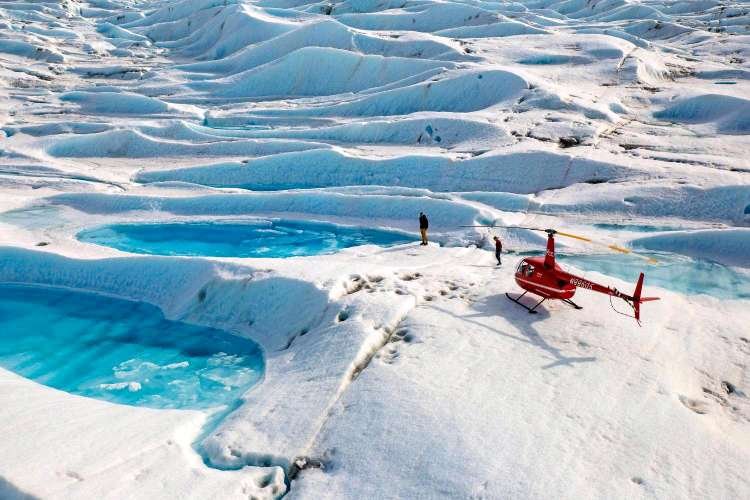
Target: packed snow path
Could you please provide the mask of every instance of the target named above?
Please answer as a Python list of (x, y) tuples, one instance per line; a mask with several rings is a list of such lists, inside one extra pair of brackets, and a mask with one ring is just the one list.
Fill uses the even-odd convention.
[[(228, 330), (254, 339), (265, 349), (266, 378), (243, 396), (244, 404), (218, 423), (199, 411), (149, 410), (71, 396), (0, 370), (0, 438), (12, 452), (0, 456), (0, 498), (110, 498), (167, 496), (205, 498), (475, 498), (750, 497), (750, 437), (748, 300), (750, 224), (750, 2), (710, 0), (698, 2), (657, 0), (472, 2), (440, 1), (306, 3), (298, 0), (33, 0), (0, 3), (0, 280), (78, 288), (156, 304), (169, 318)], [(550, 303), (534, 318), (501, 296), (518, 290), (512, 279), (515, 254), (494, 269), (488, 231), (460, 229), (475, 223), (567, 227), (607, 241), (626, 241), (680, 263), (674, 286), (646, 287), (663, 301), (644, 306), (644, 327), (610, 312), (606, 299), (580, 293), (581, 311)], [(284, 259), (178, 258), (136, 255), (79, 241), (75, 236), (94, 227), (124, 223), (241, 222), (264, 218), (295, 219), (414, 232), (419, 210), (430, 215), (432, 237), (443, 246), (354, 247), (334, 255)], [(639, 267), (596, 256), (616, 276), (589, 275), (630, 292)], [(541, 249), (542, 240), (528, 231), (498, 231), (509, 250), (522, 255)], [(706, 270), (710, 259), (717, 283), (704, 287), (684, 276)], [(585, 270), (588, 248), (560, 243)]]

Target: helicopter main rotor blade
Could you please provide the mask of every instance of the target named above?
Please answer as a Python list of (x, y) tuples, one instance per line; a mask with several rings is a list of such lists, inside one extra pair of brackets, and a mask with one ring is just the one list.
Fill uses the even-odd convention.
[(646, 261), (651, 264), (655, 264), (659, 262), (654, 258), (638, 254), (630, 249), (622, 247), (618, 245), (606, 243), (594, 240), (590, 238), (565, 232), (557, 231), (556, 234), (561, 236), (568, 237), (580, 240), (594, 245), (606, 247), (608, 249), (619, 253), (632, 255)]
[(592, 239), (582, 236), (564, 232), (558, 231), (556, 231), (555, 234), (580, 240), (585, 242), (594, 243)]
[(584, 236), (571, 233), (549, 229), (523, 226), (507, 226), (485, 225), (466, 225), (460, 227), (477, 227), (490, 228), (513, 229), (520, 229), (544, 232), (575, 239), (594, 245), (600, 246), (619, 253), (632, 255), (643, 260), (644, 260), (650, 264), (657, 264), (659, 261), (651, 257), (645, 256), (635, 252), (630, 249), (618, 245), (601, 242)]
[(546, 232), (547, 229), (531, 227), (521, 226), (514, 226), (492, 225), (462, 225), (458, 227), (464, 227), (487, 228), (510, 229), (521, 229), (537, 231)]

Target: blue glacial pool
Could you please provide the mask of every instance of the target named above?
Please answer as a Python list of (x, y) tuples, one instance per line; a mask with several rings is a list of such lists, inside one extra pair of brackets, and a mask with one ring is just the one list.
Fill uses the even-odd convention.
[(84, 230), (77, 235), (79, 240), (106, 246), (133, 253), (164, 255), (230, 257), (264, 257), (279, 258), (333, 253), (345, 248), (368, 244), (388, 246), (414, 241), (414, 238), (404, 233), (375, 229), (341, 226), (333, 224), (293, 221), (258, 220), (247, 222), (144, 223), (140, 224), (115, 224)]
[(645, 287), (655, 286), (689, 295), (703, 294), (725, 299), (750, 299), (750, 272), (721, 265), (717, 263), (671, 254), (646, 253), (660, 262), (656, 265), (650, 265), (639, 259), (627, 256), (595, 255), (567, 255), (557, 253), (561, 265), (569, 264), (585, 271), (594, 271), (619, 278), (629, 282), (634, 286), (640, 272), (645, 272)]
[(256, 343), (219, 330), (166, 320), (159, 309), (152, 305), (67, 289), (37, 286), (0, 284), (0, 366), (39, 383), (71, 393), (123, 404), (160, 408), (204, 409), (235, 406), (241, 395), (261, 378), (264, 368), (262, 351)]

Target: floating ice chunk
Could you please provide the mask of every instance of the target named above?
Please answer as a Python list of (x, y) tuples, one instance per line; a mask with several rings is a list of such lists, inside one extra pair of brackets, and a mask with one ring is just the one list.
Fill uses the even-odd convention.
[(187, 361), (184, 361), (180, 362), (172, 363), (162, 366), (162, 369), (167, 370), (185, 368), (189, 367), (189, 362)]
[(239, 364), (241, 364), (244, 358), (242, 356), (234, 355), (226, 354), (228, 353), (219, 352), (210, 357), (207, 361), (207, 366), (229, 366)]
[(135, 392), (140, 391), (142, 387), (140, 383), (131, 381), (132, 382), (104, 383), (99, 385), (100, 389), (111, 391), (116, 391), (126, 389), (130, 392)]

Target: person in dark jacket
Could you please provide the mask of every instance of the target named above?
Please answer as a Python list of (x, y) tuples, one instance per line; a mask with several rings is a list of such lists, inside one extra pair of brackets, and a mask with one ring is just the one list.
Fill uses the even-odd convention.
[(427, 232), (429, 224), (427, 216), (424, 213), (420, 212), (419, 217), (419, 221), (421, 237), (422, 240), (421, 245), (425, 246), (428, 245)]
[(497, 266), (501, 266), (502, 264), (501, 260), (502, 248), (502, 243), (499, 237), (498, 236), (494, 236), (495, 246), (495, 254), (497, 261)]

